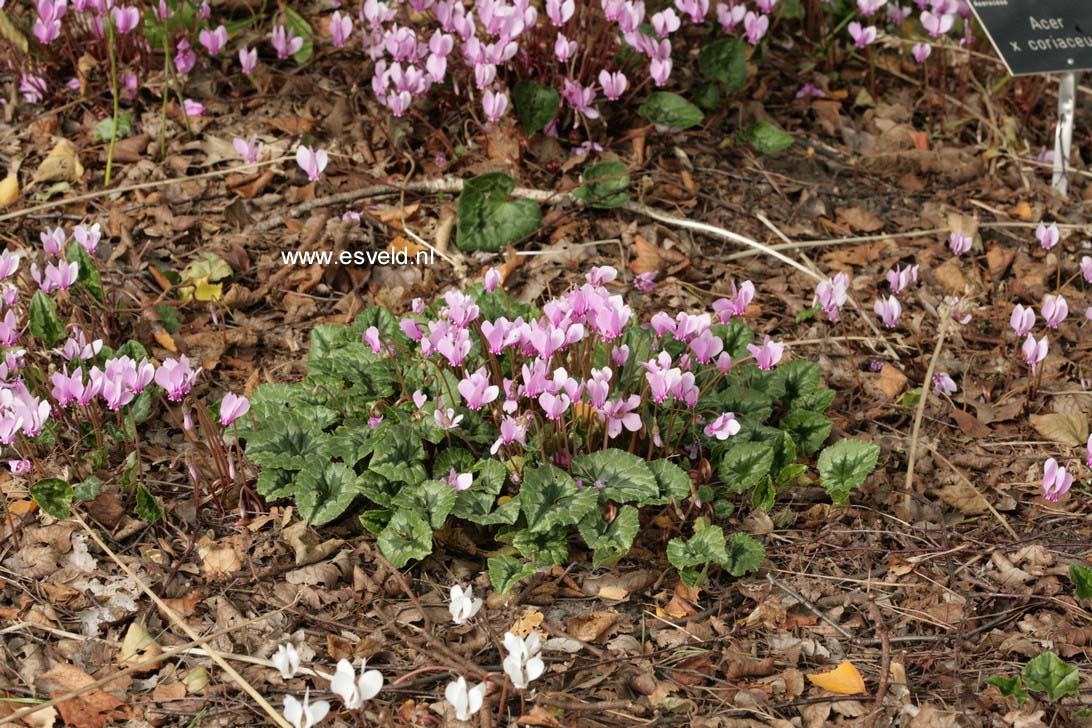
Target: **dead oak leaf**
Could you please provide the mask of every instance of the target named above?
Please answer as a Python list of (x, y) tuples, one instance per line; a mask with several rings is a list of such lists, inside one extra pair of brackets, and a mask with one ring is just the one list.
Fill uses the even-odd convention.
[(1030, 420), (1032, 425), (1040, 435), (1053, 442), (1068, 446), (1080, 446), (1087, 443), (1089, 432), (1089, 425), (1087, 416), (1082, 413), (1051, 413), (1043, 415), (1031, 415)]
[[(121, 700), (99, 689), (93, 689), (56, 705), (57, 709), (65, 723), (80, 728), (103, 728), (109, 721), (128, 719), (129, 709)], [(38, 679), (52, 683), (51, 697), (55, 698), (72, 691), (81, 689), (95, 681), (89, 674), (72, 664), (62, 663), (55, 666)]]
[(601, 638), (617, 621), (620, 615), (616, 612), (610, 611), (596, 611), (588, 613), (577, 615), (567, 620), (566, 627), (568, 634), (572, 637), (583, 642), (594, 642)]

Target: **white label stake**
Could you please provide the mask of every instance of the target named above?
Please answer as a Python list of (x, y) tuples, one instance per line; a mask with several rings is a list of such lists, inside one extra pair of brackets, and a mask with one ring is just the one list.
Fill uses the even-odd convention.
[(1075, 110), (1076, 72), (1067, 72), (1062, 74), (1059, 82), (1058, 99), (1058, 119), (1055, 136), (1055, 145), (1053, 163), (1053, 176), (1052, 183), (1055, 190), (1064, 195), (1068, 189), (1068, 175)]

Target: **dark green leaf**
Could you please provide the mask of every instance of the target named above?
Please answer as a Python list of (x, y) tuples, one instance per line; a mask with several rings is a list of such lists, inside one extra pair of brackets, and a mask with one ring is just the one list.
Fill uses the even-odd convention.
[(625, 191), (630, 182), (630, 177), (624, 165), (617, 161), (607, 161), (587, 166), (581, 176), (581, 186), (575, 189), (572, 194), (589, 205), (599, 208), (611, 208), (623, 205), (630, 199)]
[(579, 522), (578, 529), (587, 546), (593, 550), (593, 568), (597, 568), (607, 560), (616, 559), (627, 554), (639, 529), (638, 510), (629, 504), (619, 509), (612, 523), (606, 523), (598, 512), (592, 512)]
[[(94, 141), (103, 142), (109, 142), (113, 133), (114, 125), (114, 121), (113, 117), (106, 117), (98, 122), (95, 127), (93, 133), (93, 137)], [(131, 135), (133, 130), (133, 114), (130, 112), (121, 112), (118, 116), (117, 132), (116, 139), (123, 139)]]
[(992, 677), (986, 680), (987, 684), (995, 686), (999, 689), (1003, 696), (1016, 698), (1018, 704), (1024, 704), (1030, 701), (1030, 697), (1023, 688), (1022, 679), (1018, 674), (1010, 677), (1000, 676)]
[(380, 534), (386, 527), (389, 523), (393, 515), (393, 511), (389, 509), (377, 509), (365, 511), (359, 515), (359, 520), (362, 526), (369, 532), (376, 535)]
[(653, 92), (637, 112), (661, 130), (680, 131), (700, 124), (704, 119), (704, 114), (698, 107), (677, 94), (669, 92)]
[(556, 89), (527, 80), (519, 81), (513, 88), (512, 97), (514, 109), (529, 138), (545, 127), (557, 114), (560, 104), (560, 95)]
[(726, 559), (720, 563), (732, 576), (739, 577), (758, 570), (765, 558), (766, 553), (762, 544), (745, 533), (737, 532), (732, 534), (728, 542)]
[(551, 465), (544, 465), (525, 469), (523, 483), (520, 489), (520, 498), (529, 533), (538, 533), (552, 530), (559, 526), (574, 525), (596, 508), (597, 492), (591, 488), (579, 489), (567, 473)]
[(512, 544), (522, 555), (538, 564), (564, 564), (568, 562), (568, 529), (565, 525), (550, 530), (539, 532), (533, 532), (529, 529), (521, 529), (515, 532), (512, 539)]
[(504, 173), (489, 173), (470, 179), (465, 182), (457, 204), (457, 230), (456, 241), (460, 250), (483, 250), (489, 252), (498, 252), (503, 246), (516, 241), (536, 231), (542, 218), (541, 208), (535, 201), (527, 199), (507, 200), (516, 183)]
[(488, 570), (492, 586), (499, 594), (505, 594), (518, 582), (534, 573), (538, 567), (533, 563), (523, 561), (513, 556), (501, 555), (488, 558)]
[(660, 459), (646, 463), (649, 469), (655, 477), (659, 491), (659, 497), (653, 500), (646, 500), (644, 504), (662, 504), (673, 500), (680, 501), (689, 497), (691, 493), (691, 483), (689, 475), (685, 470), (669, 460)]
[(726, 563), (728, 559), (727, 544), (721, 527), (710, 525), (696, 532), (689, 540), (685, 541), (679, 538), (674, 538), (669, 541), (667, 548), (667, 557), (672, 566), (681, 571), (687, 568), (704, 565), (711, 562), (721, 564)]
[(830, 435), (833, 424), (831, 420), (823, 414), (807, 410), (796, 410), (790, 412), (780, 420), (779, 426), (792, 437), (797, 446), (798, 454), (802, 457), (810, 456), (820, 448)]
[(878, 445), (860, 440), (846, 438), (823, 450), (819, 455), (818, 464), (821, 484), (835, 503), (841, 505), (847, 502), (851, 491), (861, 486), (866, 478), (876, 468), (880, 450)]
[(65, 335), (65, 327), (57, 315), (57, 304), (49, 295), (38, 289), (32, 297), (29, 308), (29, 329), (31, 334), (42, 340), (48, 348), (56, 345)]
[(359, 478), (352, 469), (341, 463), (327, 462), (324, 466), (307, 468), (296, 477), (295, 488), (296, 506), (301, 516), (311, 524), (316, 526), (325, 524), (341, 516), (359, 493)]
[(156, 523), (163, 519), (164, 515), (163, 511), (157, 499), (147, 489), (143, 483), (138, 483), (136, 490), (135, 512), (141, 519), (150, 524)]
[(1068, 570), (1069, 579), (1074, 585), (1076, 594), (1079, 599), (1092, 599), (1092, 569), (1083, 565), (1076, 563), (1070, 563)]
[(456, 502), (456, 492), (453, 486), (440, 480), (427, 480), (416, 485), (403, 487), (393, 501), (392, 505), (396, 510), (404, 508), (426, 514), (433, 531), (442, 529)]
[(30, 489), (30, 493), (34, 500), (45, 513), (57, 519), (64, 519), (70, 516), (69, 507), (73, 500), (74, 494), (73, 490), (67, 482), (58, 478), (50, 478), (37, 481)]
[(377, 437), (369, 466), (370, 470), (390, 480), (414, 484), (423, 481), (427, 475), (423, 464), (424, 454), (423, 445), (420, 437), (416, 431), (408, 425), (382, 423), (377, 429)]
[(732, 492), (743, 493), (753, 487), (768, 475), (774, 463), (775, 453), (772, 445), (761, 442), (743, 442), (732, 447), (718, 465), (718, 477)]
[(759, 121), (748, 129), (739, 133), (740, 141), (750, 144), (756, 151), (766, 155), (773, 155), (781, 152), (792, 146), (794, 142), (793, 137), (777, 126), (769, 122)]
[(739, 38), (724, 38), (705, 45), (699, 54), (698, 61), (699, 70), (706, 77), (724, 84), (728, 93), (733, 93), (742, 89), (746, 82), (746, 53), (744, 41)]
[(616, 448), (612, 448), (575, 457), (571, 465), (571, 471), (573, 476), (582, 480), (586, 488), (595, 489), (602, 485), (602, 497), (621, 503), (634, 502), (641, 504), (656, 500), (660, 492), (660, 488), (655, 476), (645, 460), (631, 453)]
[(376, 541), (382, 553), (395, 567), (401, 569), (412, 559), (420, 560), (428, 556), (432, 551), (432, 531), (422, 515), (413, 511), (397, 510)]

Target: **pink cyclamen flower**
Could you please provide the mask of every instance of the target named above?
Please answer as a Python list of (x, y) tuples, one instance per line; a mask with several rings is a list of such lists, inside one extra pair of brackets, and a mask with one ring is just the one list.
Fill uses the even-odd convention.
[(114, 24), (115, 30), (120, 34), (126, 34), (133, 30), (139, 22), (140, 18), (140, 13), (138, 9), (134, 7), (122, 7), (116, 6), (110, 9), (110, 14)]
[(949, 242), (949, 246), (953, 254), (959, 256), (971, 250), (973, 238), (961, 231), (953, 231), (950, 235)]
[(230, 425), (249, 411), (250, 407), (249, 400), (245, 397), (236, 395), (229, 392), (224, 397), (220, 406), (220, 422), (222, 426), (226, 427)]
[(915, 60), (919, 63), (923, 63), (930, 57), (932, 50), (932, 46), (926, 43), (917, 43), (912, 47), (911, 52)]
[(509, 104), (509, 100), (506, 92), (495, 92), (490, 88), (483, 93), (482, 100), (483, 111), (490, 122), (496, 122), (507, 111)]
[(490, 267), (486, 272), (484, 276), (484, 287), (487, 292), (493, 292), (502, 282), (502, 276), (500, 270), (495, 267)]
[(642, 428), (643, 422), (639, 413), (635, 411), (641, 405), (641, 396), (634, 394), (626, 400), (615, 400), (608, 402), (598, 413), (601, 419), (607, 423), (608, 438), (613, 438), (618, 436), (624, 429), (630, 432), (637, 432)]
[(198, 37), (199, 42), (205, 47), (209, 54), (214, 56), (218, 54), (226, 44), (228, 40), (228, 32), (225, 26), (221, 24), (215, 30), (204, 29), (199, 32)]
[(886, 279), (895, 294), (901, 293), (907, 287), (913, 283), (917, 283), (919, 266), (913, 265), (904, 268), (897, 266), (887, 272)]
[(943, 13), (935, 14), (928, 11), (923, 11), (920, 18), (923, 28), (933, 37), (938, 37), (948, 32), (953, 27), (954, 21), (954, 16), (947, 13)]
[(205, 106), (201, 103), (188, 98), (183, 100), (183, 110), (187, 117), (200, 117), (204, 115), (205, 111)]
[(570, 396), (564, 392), (553, 394), (548, 391), (540, 394), (538, 399), (539, 403), (543, 410), (547, 419), (554, 420), (558, 419), (569, 407), (571, 400)]
[(0, 281), (6, 280), (17, 272), (20, 262), (20, 257), (15, 255), (9, 250), (5, 249), (0, 255)]
[(330, 17), (329, 28), (334, 46), (341, 47), (345, 45), (352, 32), (353, 26), (353, 22), (351, 16), (347, 14), (343, 15), (339, 11), (335, 11)]
[(23, 459), (24, 460), (9, 460), (8, 464), (11, 474), (15, 477), (23, 477), (30, 473), (32, 468), (32, 464), (31, 461)]
[(1049, 350), (1049, 342), (1047, 336), (1044, 335), (1038, 342), (1033, 335), (1029, 334), (1022, 346), (1022, 351), (1025, 357), (1026, 362), (1033, 374), (1037, 371), (1039, 364), (1044, 361)]
[(1080, 265), (1083, 277), (1086, 282), (1092, 283), (1092, 256), (1083, 256), (1080, 262)]
[(617, 100), (625, 91), (629, 82), (622, 71), (617, 71), (612, 73), (604, 69), (599, 72), (598, 79), (604, 94), (611, 101)]
[(753, 344), (747, 344), (748, 352), (754, 357), (759, 368), (763, 370), (770, 370), (780, 361), (783, 355), (785, 346), (783, 342), (774, 342), (769, 335), (766, 335), (763, 344), (760, 346)]
[(819, 304), (829, 320), (836, 323), (840, 318), (840, 311), (847, 301), (850, 279), (847, 273), (839, 272), (829, 279), (818, 283), (812, 305)]
[(328, 155), (326, 151), (321, 149), (317, 150), (313, 150), (307, 146), (302, 145), (298, 147), (296, 156), (297, 162), (301, 169), (307, 174), (310, 181), (318, 181), (321, 177), (322, 173), (328, 164)]
[(725, 440), (739, 432), (741, 428), (740, 424), (733, 413), (729, 412), (720, 415), (711, 423), (704, 428), (705, 435), (709, 437), (714, 437), (719, 440)]
[(1073, 475), (1064, 466), (1060, 466), (1054, 458), (1049, 458), (1044, 462), (1042, 486), (1045, 498), (1050, 501), (1055, 501), (1070, 489), (1074, 479)]
[(192, 70), (196, 64), (196, 54), (193, 50), (189, 42), (185, 37), (178, 41), (174, 58), (175, 69), (181, 74), (185, 74)]
[(954, 394), (957, 390), (957, 386), (955, 382), (949, 374), (945, 372), (940, 372), (933, 375), (932, 382), (934, 391), (941, 394), (950, 395)]
[(434, 419), (438, 427), (443, 430), (451, 430), (456, 428), (465, 417), (462, 415), (456, 415), (454, 408), (445, 408), (437, 401), (437, 407), (434, 413)]
[(1015, 331), (1018, 336), (1024, 336), (1033, 328), (1036, 318), (1034, 311), (1031, 306), (1025, 307), (1023, 305), (1017, 304), (1014, 308), (1010, 317), (1010, 327)]
[(1087, 453), (1087, 458), (1086, 463), (1089, 468), (1092, 468), (1092, 435), (1090, 435), (1088, 439), (1086, 447)]
[(63, 227), (59, 226), (53, 229), (41, 232), (40, 237), (43, 248), (47, 254), (54, 257), (60, 255), (63, 251), (67, 236)]
[(1060, 232), (1056, 223), (1052, 223), (1048, 226), (1041, 222), (1038, 226), (1035, 234), (1043, 249), (1048, 251), (1054, 247), (1060, 240)]
[(238, 56), (242, 71), (245, 75), (249, 75), (253, 71), (256, 66), (257, 60), (257, 49), (251, 49), (244, 47), (239, 50)]
[(421, 409), (427, 402), (429, 396), (420, 390), (415, 390), (411, 397), (413, 402), (417, 409)]
[(93, 255), (102, 237), (101, 228), (99, 223), (95, 223), (90, 226), (84, 224), (78, 225), (73, 229), (73, 237), (80, 246), (84, 248), (87, 253)]
[(275, 25), (271, 35), (271, 42), (279, 58), (284, 59), (295, 54), (303, 47), (304, 41), (302, 37), (296, 36), (292, 30), (281, 25)]
[(484, 366), (473, 373), (462, 379), (458, 384), (458, 390), (464, 399), (467, 407), (475, 411), (497, 399), (499, 395), (499, 386), (489, 384), (489, 376)]
[(253, 136), (247, 141), (237, 137), (233, 139), (233, 147), (240, 155), (246, 163), (251, 164), (257, 163), (263, 153), (264, 145), (260, 142), (256, 142)]
[(1041, 307), (1041, 311), (1046, 323), (1047, 327), (1056, 329), (1061, 322), (1067, 317), (1069, 311), (1066, 299), (1061, 294), (1057, 295), (1047, 294), (1044, 298)]
[(744, 17), (743, 22), (748, 43), (752, 45), (757, 45), (766, 33), (769, 27), (769, 17), (764, 14), (755, 14), (754, 12), (748, 11)]
[(448, 475), (440, 480), (454, 487), (456, 492), (461, 492), (469, 489), (472, 485), (473, 481), (473, 477), (472, 473), (459, 473), (455, 468), (451, 468)]
[(490, 448), (490, 453), (495, 455), (499, 451), (501, 447), (517, 442), (521, 445), (526, 445), (527, 425), (526, 421), (522, 418), (517, 418), (507, 417), (501, 422), (500, 429), (500, 435)]
[(893, 296), (888, 296), (877, 300), (874, 304), (874, 310), (888, 328), (894, 328), (898, 322), (902, 312), (901, 303)]
[(575, 0), (546, 0), (545, 7), (547, 16), (555, 27), (562, 27), (568, 20), (572, 18), (575, 12)]
[(885, 5), (887, 0), (857, 0), (858, 7), (862, 16), (869, 17), (877, 12), (882, 7)]
[(170, 401), (177, 402), (182, 400), (192, 388), (200, 369), (195, 371), (191, 369), (189, 359), (183, 354), (177, 360), (173, 359), (166, 360), (156, 371), (154, 377), (155, 383), (166, 391)]
[(644, 273), (638, 274), (633, 281), (633, 285), (635, 289), (641, 292), (648, 292), (652, 290), (656, 287), (655, 279), (660, 271), (651, 271)]
[(809, 82), (804, 84), (797, 92), (794, 97), (797, 99), (820, 98), (825, 98), (826, 93), (821, 89)]
[(848, 31), (857, 48), (864, 48), (875, 42), (877, 35), (877, 28), (874, 26), (862, 26), (861, 23), (855, 21), (848, 24)]

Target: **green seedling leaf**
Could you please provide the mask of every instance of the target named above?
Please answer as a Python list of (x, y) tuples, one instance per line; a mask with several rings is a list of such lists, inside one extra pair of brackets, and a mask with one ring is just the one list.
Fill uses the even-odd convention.
[(1065, 662), (1052, 652), (1046, 652), (1032, 659), (1020, 673), (1028, 690), (1039, 692), (1046, 692), (1051, 701), (1057, 701), (1068, 694), (1079, 695), (1079, 674), (1077, 666)]
[[(114, 119), (111, 117), (106, 117), (96, 124), (93, 134), (93, 139), (98, 142), (108, 142), (111, 138), (114, 126)], [(133, 114), (130, 112), (123, 112), (118, 115), (117, 132), (116, 139), (123, 139), (131, 135), (133, 131)]]
[(1009, 677), (1001, 676), (992, 677), (986, 680), (987, 684), (997, 687), (1003, 696), (1016, 698), (1018, 704), (1025, 704), (1030, 701), (1030, 697), (1024, 689), (1022, 678), (1018, 675)]
[(639, 109), (638, 113), (654, 125), (661, 131), (680, 131), (700, 124), (704, 119), (704, 115), (700, 108), (675, 93), (661, 91), (653, 93)]
[(1071, 563), (1068, 569), (1068, 575), (1070, 580), (1074, 585), (1076, 594), (1079, 599), (1092, 599), (1092, 568), (1076, 563)]
[(456, 243), (461, 250), (483, 250), (489, 252), (497, 252), (503, 247), (537, 231), (543, 214), (537, 202), (527, 199), (507, 200), (515, 186), (514, 180), (502, 173), (489, 173), (471, 179), (465, 182), (457, 203), (457, 226)]
[(95, 499), (99, 495), (101, 487), (101, 479), (93, 475), (78, 484), (73, 489), (74, 500), (82, 502), (90, 501)]
[(490, 580), (494, 590), (501, 594), (507, 593), (515, 584), (534, 573), (538, 567), (533, 563), (523, 561), (517, 557), (506, 555), (489, 557), (487, 562)]
[(29, 329), (32, 335), (42, 340), (48, 348), (55, 345), (65, 337), (65, 327), (57, 315), (57, 306), (55, 301), (47, 294), (38, 289), (32, 297), (29, 309)]
[(692, 567), (703, 566), (711, 562), (724, 565), (728, 560), (727, 545), (721, 526), (707, 526), (694, 534), (689, 540), (685, 541), (680, 538), (674, 538), (669, 541), (667, 548), (667, 559), (679, 572)]
[(30, 493), (34, 500), (45, 513), (57, 519), (67, 519), (70, 515), (69, 507), (74, 498), (74, 491), (67, 482), (58, 478), (50, 478), (37, 481), (30, 489)]
[(824, 449), (819, 455), (818, 464), (821, 484), (836, 504), (843, 505), (847, 502), (851, 491), (860, 487), (877, 465), (880, 449), (878, 445), (855, 439), (844, 439)]
[(705, 45), (698, 56), (698, 68), (705, 77), (723, 84), (730, 94), (742, 89), (746, 82), (746, 48), (743, 40), (738, 38), (725, 38)]
[(624, 204), (630, 199), (625, 191), (630, 182), (630, 177), (624, 165), (617, 161), (607, 161), (587, 166), (581, 176), (582, 185), (574, 190), (572, 194), (592, 207), (603, 208), (613, 208)]
[(154, 524), (163, 519), (164, 515), (163, 511), (157, 499), (147, 489), (143, 483), (138, 483), (136, 490), (135, 512), (141, 519), (150, 524)]
[(560, 95), (556, 89), (527, 80), (519, 81), (513, 88), (512, 98), (515, 111), (529, 138), (545, 127), (556, 116), (560, 106)]
[(733, 576), (738, 577), (757, 571), (765, 558), (766, 553), (763, 545), (746, 533), (737, 532), (732, 534), (727, 545), (727, 556), (721, 565)]
[(422, 515), (413, 511), (397, 510), (377, 539), (380, 550), (395, 568), (402, 569), (410, 560), (426, 558), (432, 551), (432, 531)]
[(740, 132), (738, 136), (739, 140), (749, 144), (758, 152), (765, 155), (775, 155), (791, 147), (794, 142), (793, 137), (776, 125), (765, 121), (760, 121), (746, 130)]

